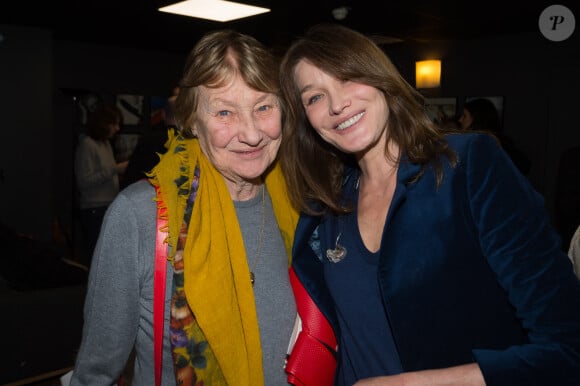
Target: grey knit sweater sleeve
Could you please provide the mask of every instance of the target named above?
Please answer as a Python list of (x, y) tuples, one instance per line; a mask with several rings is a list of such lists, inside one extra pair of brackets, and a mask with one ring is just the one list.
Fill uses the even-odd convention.
[[(139, 181), (120, 192), (108, 209), (92, 261), (84, 310), (84, 323), (81, 343), (71, 381), (71, 386), (97, 386), (114, 384), (122, 372), (134, 346), (135, 348), (135, 362), (132, 386), (154, 385), (153, 324), (153, 281), (155, 244), (156, 206), (154, 201), (155, 191), (147, 181)], [(163, 386), (175, 386), (169, 341), (166, 337), (164, 341), (163, 366)], [(168, 263), (165, 312), (165, 337), (169, 336), (169, 306), (172, 272)]]

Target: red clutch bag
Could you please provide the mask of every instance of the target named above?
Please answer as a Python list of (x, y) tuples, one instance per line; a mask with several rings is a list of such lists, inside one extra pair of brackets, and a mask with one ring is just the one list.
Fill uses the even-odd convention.
[(332, 386), (336, 367), (336, 352), (337, 344), (334, 332), (328, 321), (320, 311), (298, 279), (293, 269), (289, 269), (289, 276), (296, 302), (299, 319), (293, 335), (296, 339), (289, 349), (289, 356), (285, 368), (288, 382), (292, 385), (299, 386)]

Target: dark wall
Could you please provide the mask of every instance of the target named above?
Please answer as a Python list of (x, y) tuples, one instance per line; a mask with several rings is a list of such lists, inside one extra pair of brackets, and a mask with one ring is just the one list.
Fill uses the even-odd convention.
[[(54, 45), (54, 109), (55, 113), (54, 130), (58, 150), (55, 154), (55, 175), (53, 189), (53, 206), (55, 214), (66, 224), (67, 228), (75, 230), (71, 222), (74, 196), (73, 163), (76, 141), (82, 128), (81, 118), (79, 114), (79, 95), (89, 92), (97, 94), (109, 102), (113, 102), (116, 95), (122, 94), (141, 95), (147, 98), (151, 96), (169, 96), (180, 77), (186, 56), (154, 50), (146, 51), (110, 46), (102, 46), (70, 41), (56, 41)], [(122, 126), (122, 131), (142, 133), (151, 129), (147, 122), (147, 109), (144, 114), (145, 122), (137, 127)]]
[(461, 42), (453, 50), (449, 50), (445, 61), (449, 63), (451, 71), (447, 71), (443, 89), (445, 93), (461, 97), (474, 96), (490, 96), (495, 95), (503, 97), (503, 126), (506, 132), (532, 161), (529, 178), (536, 188), (545, 196), (548, 209), (552, 212), (555, 195), (554, 188), (557, 166), (561, 153), (570, 146), (580, 145), (580, 133), (574, 107), (576, 91), (580, 85), (580, 41), (577, 34), (567, 41), (561, 42), (553, 42), (546, 40), (539, 32), (535, 34), (508, 37), (479, 41), (476, 45), (471, 42)]
[[(559, 157), (566, 148), (580, 144), (580, 130), (577, 118), (576, 93), (580, 88), (580, 41), (577, 30), (568, 40), (556, 43), (548, 41), (539, 33), (473, 41), (414, 43), (406, 42), (384, 47), (409, 82), (414, 84), (414, 61), (438, 56), (443, 62), (442, 86), (438, 89), (423, 91), (429, 97), (457, 97), (459, 102), (467, 96), (502, 96), (504, 100), (504, 128), (532, 161), (529, 179), (546, 200), (546, 206), (552, 215), (553, 209), (555, 176)], [(24, 211), (27, 215), (40, 216), (39, 224), (49, 224), (54, 215), (67, 219), (71, 215), (72, 160), (76, 135), (79, 129), (72, 90), (89, 90), (109, 95), (124, 93), (148, 96), (167, 95), (180, 75), (185, 57), (155, 49), (148, 51), (55, 40), (45, 31), (33, 31), (39, 37), (31, 48), (27, 30), (19, 30), (23, 40), (15, 45), (21, 49), (5, 50), (5, 42), (0, 44), (0, 55), (27, 57), (23, 52), (34, 50), (33, 59), (27, 58), (28, 65), (20, 65), (14, 59), (9, 74), (2, 74), (0, 97), (2, 109), (28, 115), (26, 120), (11, 119), (9, 127), (17, 129), (16, 141), (24, 139), (40, 155), (44, 177), (32, 185), (42, 184), (42, 200), (38, 205), (49, 206), (48, 210), (41, 210), (25, 204), (19, 213), (9, 211), (11, 218), (2, 217), (2, 221), (12, 221)], [(32, 169), (39, 167), (39, 161), (25, 156), (18, 158), (23, 168)], [(13, 181), (0, 175), (0, 187), (3, 191)], [(40, 236), (48, 229), (46, 225), (39, 225), (36, 230)], [(9, 146), (3, 136), (2, 147)], [(1, 157), (3, 169), (7, 160)], [(29, 186), (18, 182), (22, 189)]]
[[(580, 36), (577, 31), (567, 40), (560, 42), (549, 41), (539, 32), (529, 34), (508, 36), (472, 41), (467, 40), (394, 45), (383, 47), (409, 81), (414, 84), (414, 60), (438, 58), (442, 59), (442, 83), (440, 88), (421, 91), (427, 97), (456, 97), (458, 101), (458, 113), (465, 97), (484, 96), (503, 96), (503, 129), (532, 162), (528, 177), (536, 189), (544, 196), (546, 207), (555, 223), (556, 178), (559, 160), (565, 150), (580, 145), (580, 125), (578, 119), (578, 98), (576, 94), (580, 86)], [(580, 163), (576, 168), (576, 181), (580, 176)]]
[(52, 134), (52, 125), (53, 111), (52, 106), (53, 74), (53, 42), (50, 34), (46, 31), (13, 27), (0, 27), (0, 206), (0, 223), (23, 233), (32, 234), (49, 233), (53, 174), (52, 162), (55, 145)]
[(33, 28), (0, 25), (0, 112), (2, 119), (0, 134), (0, 222), (20, 232), (43, 239), (50, 239), (51, 225), (54, 218), (60, 218), (62, 222), (69, 223), (72, 215), (72, 163), (75, 143), (79, 130), (78, 114), (74, 95), (79, 89), (110, 96), (121, 94), (134, 94), (148, 96), (168, 96), (180, 75), (185, 58), (181, 55), (163, 52), (154, 49), (145, 51), (111, 46), (100, 46), (71, 41), (55, 40), (50, 31)]

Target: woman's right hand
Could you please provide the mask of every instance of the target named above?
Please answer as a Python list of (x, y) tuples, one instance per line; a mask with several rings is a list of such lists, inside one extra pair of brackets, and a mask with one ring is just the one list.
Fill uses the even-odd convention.
[(119, 174), (123, 174), (125, 171), (128, 165), (128, 162), (130, 161), (124, 161), (116, 164), (117, 173)]

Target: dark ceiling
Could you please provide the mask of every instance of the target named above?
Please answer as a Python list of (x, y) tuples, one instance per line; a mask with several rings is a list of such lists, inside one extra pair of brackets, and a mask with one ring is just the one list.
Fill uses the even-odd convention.
[[(438, 40), (472, 39), (538, 31), (538, 20), (542, 10), (554, 2), (535, 0), (524, 1), (516, 0), (455, 1), (401, 0), (382, 1), (378, 0), (248, 0), (244, 3), (271, 8), (269, 13), (225, 23), (214, 22), (159, 12), (157, 8), (174, 2), (169, 0), (103, 0), (97, 1), (65, 0), (31, 2), (22, 1), (3, 1), (0, 7), (0, 23), (44, 28), (53, 31), (54, 40), (73, 40), (126, 47), (132, 47), (184, 53), (188, 52), (200, 35), (209, 30), (227, 27), (251, 34), (271, 47), (284, 48), (291, 39), (302, 34), (307, 27), (318, 22), (334, 22), (332, 10), (338, 7), (346, 7), (349, 12), (345, 19), (338, 22), (370, 35), (382, 36), (385, 44), (395, 38), (410, 42), (426, 42)], [(567, 0), (556, 4), (567, 5)]]

